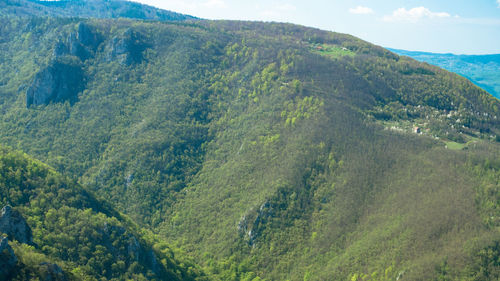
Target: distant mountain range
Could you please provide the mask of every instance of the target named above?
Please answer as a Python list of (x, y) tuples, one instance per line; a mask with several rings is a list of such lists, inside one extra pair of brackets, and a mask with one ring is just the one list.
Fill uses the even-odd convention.
[(134, 2), (119, 0), (71, 0), (49, 1), (27, 0), (2, 0), (0, 3), (0, 15), (29, 16), (71, 17), (92, 18), (124, 18), (161, 21), (174, 21), (190, 20), (197, 19), (194, 17), (160, 9)]
[(474, 83), (496, 97), (500, 99), (500, 54), (482, 55), (465, 55), (445, 54), (422, 52), (393, 49), (389, 49), (389, 50), (398, 54), (410, 57), (423, 62), (438, 66), (461, 75), (469, 79)]

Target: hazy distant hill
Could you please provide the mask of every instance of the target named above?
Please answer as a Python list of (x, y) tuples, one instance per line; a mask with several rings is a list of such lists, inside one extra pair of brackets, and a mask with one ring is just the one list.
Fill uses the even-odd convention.
[(465, 55), (443, 54), (423, 52), (408, 51), (395, 49), (388, 49), (398, 54), (411, 57), (417, 60), (438, 66), (466, 77), (474, 83), (487, 91), (494, 96), (500, 99), (500, 54), (484, 55)]
[(49, 1), (27, 0), (2, 0), (0, 3), (0, 15), (31, 16), (75, 17), (88, 18), (127, 18), (147, 20), (170, 21), (179, 21), (191, 19), (196, 19), (194, 17), (164, 10), (134, 2), (119, 0), (69, 0)]

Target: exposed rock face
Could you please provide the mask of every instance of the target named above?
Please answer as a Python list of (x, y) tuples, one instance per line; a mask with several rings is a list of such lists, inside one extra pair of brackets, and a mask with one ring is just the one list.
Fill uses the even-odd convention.
[(273, 206), (267, 201), (260, 206), (259, 211), (251, 211), (249, 214), (242, 217), (237, 227), (240, 234), (247, 239), (250, 246), (254, 246), (264, 227), (268, 220), (273, 214)]
[(17, 263), (17, 258), (14, 253), (12, 249), (8, 243), (8, 239), (4, 237), (3, 237), (1, 238), (0, 239), (0, 280), (8, 280), (9, 275), (15, 267)]
[(66, 281), (67, 279), (63, 271), (57, 264), (53, 264), (44, 262), (40, 264), (41, 274), (44, 281)]
[(109, 50), (108, 55), (108, 60), (118, 59), (122, 64), (129, 65), (139, 63), (143, 60), (143, 51), (149, 47), (145, 40), (141, 34), (136, 32), (131, 29), (127, 29), (122, 36), (118, 37), (114, 37), (111, 41), (108, 47)]
[[(120, 226), (111, 226), (105, 223), (101, 230), (104, 237), (105, 242), (103, 244), (110, 248), (115, 256), (119, 256), (129, 261), (127, 262), (141, 261), (148, 265), (151, 270), (155, 273), (160, 275), (165, 270), (159, 261), (154, 251), (152, 250), (148, 250), (142, 245), (137, 237), (130, 233), (124, 228)], [(122, 239), (120, 238), (125, 238), (127, 242), (126, 247), (126, 252), (120, 249), (115, 248), (112, 244), (113, 239)]]
[(60, 102), (68, 100), (72, 103), (77, 102), (77, 94), (83, 89), (85, 76), (81, 65), (81, 62), (93, 57), (94, 54), (102, 40), (100, 35), (90, 26), (82, 22), (80, 22), (76, 31), (70, 33), (65, 43), (60, 41), (55, 46), (52, 55), (53, 59), (49, 65), (37, 73), (33, 82), (26, 92), (26, 103), (27, 107), (34, 105), (48, 104), (52, 102)]
[(66, 55), (70, 55), (78, 57), (80, 60), (84, 61), (92, 57), (97, 48), (101, 42), (100, 36), (94, 31), (92, 27), (82, 22), (78, 26), (77, 31), (70, 33), (66, 41), (66, 44), (62, 42), (58, 42), (55, 47), (53, 53), (53, 57), (56, 58)]
[(91, 57), (92, 57), (92, 53), (96, 50), (100, 42), (98, 34), (94, 32), (92, 28), (85, 23), (81, 22), (78, 26), (77, 31), (70, 34), (68, 38), (69, 53), (79, 58), (83, 61)]
[(71, 33), (68, 38), (69, 53), (74, 56), (78, 57), (79, 59), (83, 61), (89, 58), (91, 55), (90, 51), (78, 40), (78, 34), (74, 33)]
[(17, 240), (18, 242), (33, 245), (31, 228), (29, 226), (26, 221), (19, 212), (14, 210), (10, 206), (6, 206), (1, 210), (0, 223), (0, 232), (4, 233), (8, 235), (9, 239), (13, 240)]
[(150, 262), (152, 271), (157, 274), (160, 274), (162, 270), (159, 262), (158, 259), (155, 254), (153, 250), (150, 250), (149, 254), (150, 258)]
[(27, 107), (34, 105), (48, 104), (52, 102), (60, 102), (68, 100), (72, 103), (76, 102), (78, 93), (83, 90), (84, 82), (84, 73), (81, 66), (73, 61), (67, 60), (54, 60), (49, 66), (37, 73), (33, 82), (26, 92), (26, 103)]
[(55, 46), (52, 56), (55, 58), (61, 57), (61, 56), (69, 54), (69, 52), (68, 48), (64, 43), (60, 42), (58, 42)]
[(128, 246), (128, 254), (130, 258), (136, 261), (138, 261), (140, 256), (141, 251), (141, 247), (138, 241), (135, 236), (131, 235), (130, 236)]
[(100, 40), (98, 34), (94, 32), (92, 28), (86, 24), (82, 22), (81, 22), (78, 27), (77, 35), (77, 39), (85, 46), (89, 47), (90, 49), (95, 50), (99, 44)]

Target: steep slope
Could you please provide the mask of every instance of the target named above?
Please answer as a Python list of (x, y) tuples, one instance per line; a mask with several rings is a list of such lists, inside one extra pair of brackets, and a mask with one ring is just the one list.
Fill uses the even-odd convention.
[[(435, 67), (402, 57), (353, 37), (294, 25), (239, 22), (154, 23), (125, 20), (29, 19), (3, 18), (0, 26), (2, 34), (0, 65), (0, 140), (39, 157), (63, 173), (70, 175), (144, 226), (150, 227), (199, 261), (213, 277), (225, 280), (265, 278), (276, 280), (327, 280), (385, 279), (431, 280), (435, 278), (478, 280), (498, 277), (499, 197), (499, 101), (464, 78)], [(81, 70), (83, 85), (61, 84), (57, 75), (50, 75), (58, 64)]]
[[(103, 278), (110, 280), (122, 280), (130, 278), (137, 280), (192, 280), (201, 275), (193, 268), (188, 272), (188, 265), (179, 266), (172, 251), (148, 232), (140, 229), (109, 206), (96, 199), (78, 185), (57, 173), (52, 169), (40, 162), (32, 159), (24, 154), (0, 147), (0, 202), (3, 207), (1, 216), (2, 224), (0, 232), (5, 232), (16, 256), (16, 265), (7, 271), (7, 275), (0, 275), (5, 280), (28, 280), (40, 278), (44, 280), (99, 280)], [(30, 236), (28, 240), (19, 238), (22, 233)], [(16, 232), (8, 231), (9, 227), (16, 228)]]
[(469, 79), (474, 83), (487, 91), (496, 97), (500, 99), (500, 54), (488, 55), (464, 55), (442, 54), (422, 52), (418, 52), (390, 49), (392, 51), (400, 55), (408, 56), (417, 60), (441, 67), (448, 70), (459, 74)]
[(190, 16), (160, 9), (130, 1), (120, 0), (67, 0), (49, 1), (27, 0), (5, 0), (0, 3), (0, 15), (19, 16), (39, 16), (62, 17), (100, 18), (128, 18), (144, 20), (169, 21), (176, 21), (193, 20), (197, 18)]

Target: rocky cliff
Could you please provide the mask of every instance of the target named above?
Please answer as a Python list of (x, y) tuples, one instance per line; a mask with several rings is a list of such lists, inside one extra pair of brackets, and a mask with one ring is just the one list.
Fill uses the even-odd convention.
[(4, 237), (0, 238), (0, 280), (8, 280), (8, 278), (11, 273), (15, 268), (17, 262), (17, 258), (14, 253), (12, 249), (8, 243), (8, 239)]
[(26, 92), (26, 106), (28, 107), (56, 102), (70, 101), (70, 103), (74, 103), (78, 98), (78, 93), (83, 90), (85, 76), (81, 66), (78, 62), (71, 58), (63, 58), (52, 61), (48, 66), (37, 73), (31, 85)]
[(18, 241), (18, 242), (26, 244), (33, 245), (32, 236), (32, 231), (23, 216), (17, 211), (13, 209), (9, 206), (5, 206), (1, 211), (0, 216), (0, 232), (6, 234), (9, 239)]

